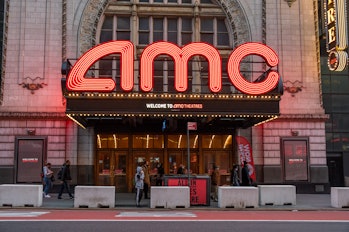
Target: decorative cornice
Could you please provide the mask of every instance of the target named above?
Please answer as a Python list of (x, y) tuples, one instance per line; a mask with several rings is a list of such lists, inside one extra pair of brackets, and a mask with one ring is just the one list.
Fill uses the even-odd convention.
[(327, 120), (331, 117), (327, 114), (281, 114), (276, 120), (308, 120), (325, 121)]
[(68, 119), (65, 113), (64, 112), (60, 113), (42, 112), (0, 112), (0, 119), (4, 119), (8, 118), (13, 119), (51, 119), (66, 120)]

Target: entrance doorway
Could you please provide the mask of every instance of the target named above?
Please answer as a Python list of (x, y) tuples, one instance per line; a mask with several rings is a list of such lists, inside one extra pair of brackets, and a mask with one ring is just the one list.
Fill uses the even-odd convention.
[(163, 149), (153, 149), (151, 150), (141, 150), (143, 151), (137, 150), (133, 151), (132, 173), (135, 174), (136, 168), (138, 164), (142, 164), (146, 161), (150, 162), (149, 163), (150, 169), (150, 175), (151, 185), (155, 185), (156, 178), (157, 172), (157, 166), (159, 163), (163, 164), (164, 162), (164, 153)]
[(98, 163), (98, 172), (97, 185), (101, 185), (114, 186), (116, 187), (116, 192), (127, 192), (127, 181), (126, 177), (127, 169), (127, 158), (128, 154), (127, 151), (103, 150), (97, 151)]
[[(163, 164), (165, 175), (176, 175), (178, 169), (181, 164), (185, 166), (185, 174), (188, 168), (188, 158), (187, 139), (186, 135), (176, 134), (98, 134), (97, 139), (96, 162), (96, 185), (116, 186), (116, 192), (132, 192), (134, 188), (134, 177), (137, 165), (145, 161), (149, 161), (151, 182), (152, 186), (156, 184), (157, 166), (160, 162)], [(234, 154), (231, 135), (227, 134), (216, 135), (210, 134), (193, 134), (189, 136), (190, 151), (190, 173), (194, 175), (210, 175), (214, 164), (220, 166), (221, 184), (229, 184), (230, 171), (237, 158)]]

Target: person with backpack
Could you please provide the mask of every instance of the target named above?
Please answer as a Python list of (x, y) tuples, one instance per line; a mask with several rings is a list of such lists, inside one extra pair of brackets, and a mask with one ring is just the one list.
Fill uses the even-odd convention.
[(62, 195), (65, 188), (66, 189), (68, 194), (69, 194), (70, 199), (73, 199), (74, 197), (71, 192), (70, 189), (70, 187), (68, 181), (71, 181), (72, 179), (70, 173), (70, 160), (66, 160), (66, 161), (63, 165), (60, 172), (61, 172), (61, 176), (59, 172), (58, 179), (62, 180), (61, 181), (61, 185), (60, 190), (58, 195), (58, 199), (62, 199)]
[(141, 166), (138, 166), (136, 170), (135, 179), (136, 198), (136, 206), (139, 207), (140, 207), (140, 203), (142, 198), (144, 185), (144, 174), (143, 170)]

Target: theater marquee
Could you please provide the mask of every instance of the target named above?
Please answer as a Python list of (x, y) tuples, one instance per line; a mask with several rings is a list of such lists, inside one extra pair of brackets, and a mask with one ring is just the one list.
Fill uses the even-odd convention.
[[(196, 117), (203, 118), (207, 117), (236, 118), (250, 120), (249, 125), (253, 125), (276, 118), (279, 113), (279, 104), (282, 86), (281, 79), (277, 70), (277, 66), (279, 62), (277, 54), (269, 47), (260, 43), (246, 43), (239, 46), (232, 51), (228, 59), (227, 70), (227, 75), (230, 82), (240, 93), (222, 94), (222, 61), (218, 50), (209, 44), (197, 42), (181, 47), (168, 42), (156, 42), (146, 47), (140, 56), (139, 79), (138, 85), (141, 91), (134, 91), (134, 69), (139, 67), (134, 67), (134, 45), (129, 41), (110, 41), (94, 47), (81, 56), (71, 69), (63, 83), (64, 95), (67, 100), (66, 114), (83, 127), (88, 126), (90, 118), (137, 117)], [(153, 73), (154, 60), (161, 55), (166, 55), (174, 60), (174, 88), (178, 93), (153, 93), (154, 78)], [(188, 62), (194, 56), (201, 56), (206, 58), (209, 67), (208, 88), (211, 93), (188, 93)], [(111, 78), (91, 78), (86, 75), (95, 62), (111, 54), (120, 54), (120, 87), (122, 91), (116, 92), (116, 82)], [(243, 59), (250, 55), (262, 57), (269, 69), (262, 80), (258, 82), (248, 82), (240, 72), (240, 65)]]

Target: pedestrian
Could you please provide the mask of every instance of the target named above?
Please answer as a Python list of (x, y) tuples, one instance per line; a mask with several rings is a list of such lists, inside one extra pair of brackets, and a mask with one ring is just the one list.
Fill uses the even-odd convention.
[(214, 169), (211, 175), (211, 180), (213, 191), (213, 196), (210, 198), (213, 199), (214, 201), (218, 201), (218, 188), (220, 185), (220, 181), (219, 166), (215, 166), (214, 164)]
[(71, 161), (67, 160), (66, 161), (63, 165), (61, 169), (61, 176), (59, 176), (59, 177), (61, 181), (61, 185), (60, 190), (58, 195), (58, 199), (62, 199), (62, 194), (64, 190), (65, 189), (66, 189), (68, 194), (69, 194), (70, 199), (73, 199), (74, 197), (71, 192), (69, 183), (72, 179), (70, 173), (70, 162)]
[(52, 180), (54, 172), (51, 169), (51, 163), (47, 163), (43, 168), (43, 172), (44, 186), (44, 193), (43, 193), (45, 198), (49, 198), (51, 197), (48, 193), (50, 189), (52, 186)]
[(250, 178), (248, 165), (246, 161), (244, 161), (244, 165), (242, 169), (242, 186), (251, 186), (251, 178)]
[(139, 207), (140, 207), (140, 204), (142, 197), (144, 185), (144, 173), (141, 166), (138, 166), (136, 170), (135, 179), (136, 198), (136, 206)]
[(156, 184), (156, 186), (162, 186), (163, 182), (164, 170), (162, 163), (158, 163), (157, 168)]
[(234, 186), (240, 186), (240, 181), (238, 173), (238, 165), (233, 165), (233, 168), (231, 174), (231, 185)]
[(145, 199), (149, 199), (148, 195), (150, 186), (151, 186), (150, 177), (150, 170), (149, 161), (145, 161), (145, 162), (142, 168), (144, 173), (144, 197)]
[(181, 175), (184, 174), (184, 170), (185, 168), (183, 164), (180, 164), (178, 170), (177, 169), (177, 174)]

